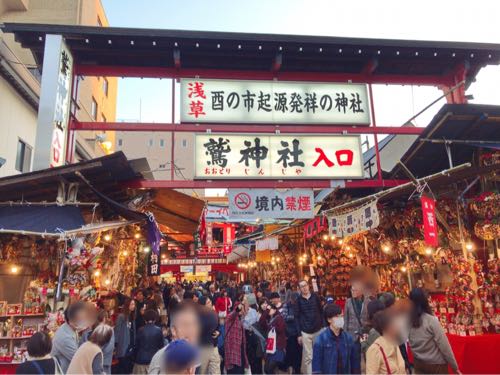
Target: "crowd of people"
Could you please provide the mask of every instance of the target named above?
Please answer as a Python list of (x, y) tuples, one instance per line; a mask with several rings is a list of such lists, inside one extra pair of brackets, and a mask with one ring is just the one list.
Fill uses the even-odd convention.
[(223, 283), (190, 283), (164, 284), (133, 291), (132, 296), (118, 295), (118, 311), (108, 311), (102, 306), (80, 301), (70, 304), (65, 312), (65, 322), (52, 337), (43, 332), (36, 333), (28, 342), (28, 360), (18, 367), (18, 373), (29, 374), (235, 374), (313, 373), (324, 374), (403, 374), (414, 373), (429, 374), (448, 373), (448, 365), (456, 373), (460, 373), (446, 336), (430, 307), (428, 297), (423, 289), (414, 288), (407, 299), (396, 299), (392, 293), (378, 293), (374, 285), (355, 280), (351, 284), (351, 297), (341, 304), (337, 304), (334, 296), (323, 296), (312, 291), (308, 282), (302, 279), (295, 288), (288, 283), (273, 285), (267, 282), (237, 285), (234, 281)]

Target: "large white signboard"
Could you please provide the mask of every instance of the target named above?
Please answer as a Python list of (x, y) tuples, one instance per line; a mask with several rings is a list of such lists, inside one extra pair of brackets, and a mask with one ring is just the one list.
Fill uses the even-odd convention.
[(295, 82), (267, 81), (193, 79), (181, 79), (181, 122), (208, 123), (271, 123), (288, 124), (292, 123), (309, 124), (337, 124), (370, 125), (370, 104), (366, 84)]
[(41, 85), (41, 92), (38, 112), (37, 131), (33, 166), (35, 170), (64, 165), (66, 160), (67, 131), (70, 112), (73, 71), (73, 58), (61, 35), (46, 35), (45, 42), (43, 69)]
[(252, 220), (261, 219), (308, 219), (314, 217), (314, 195), (312, 189), (292, 189), (284, 191), (273, 189), (229, 189), (228, 193), (229, 209), (229, 215), (230, 219)]
[(311, 135), (266, 135), (252, 134), (244, 135), (222, 134), (196, 134), (195, 143), (195, 178), (212, 179), (250, 178), (287, 179), (293, 178), (297, 179), (320, 178), (332, 179), (347, 178), (363, 178), (363, 164), (360, 137), (356, 135), (323, 136)]

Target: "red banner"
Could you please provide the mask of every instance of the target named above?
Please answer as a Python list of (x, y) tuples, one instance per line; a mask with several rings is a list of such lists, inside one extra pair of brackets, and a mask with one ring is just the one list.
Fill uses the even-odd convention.
[(423, 218), (424, 234), (425, 242), (429, 245), (434, 247), (438, 247), (438, 227), (435, 212), (435, 201), (431, 198), (423, 196), (422, 195), (421, 199)]
[(304, 235), (305, 239), (307, 239), (311, 238), (321, 232), (325, 230), (328, 230), (328, 222), (327, 217), (322, 215), (323, 216), (318, 216), (308, 221), (304, 224)]

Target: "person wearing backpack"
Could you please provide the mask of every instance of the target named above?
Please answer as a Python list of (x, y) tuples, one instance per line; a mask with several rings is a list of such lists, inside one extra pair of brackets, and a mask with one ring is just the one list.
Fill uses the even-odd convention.
[(316, 293), (311, 293), (307, 280), (301, 280), (299, 283), (300, 294), (296, 301), (294, 315), (298, 333), (298, 343), (303, 347), (302, 356), (301, 372), (304, 374), (311, 374), (312, 370), (313, 350), (313, 343), (315, 339), (320, 333), (323, 326), (322, 309), (320, 299)]
[(63, 373), (56, 359), (51, 357), (50, 353), (52, 349), (52, 341), (48, 334), (44, 332), (37, 332), (27, 341), (28, 360), (19, 365), (16, 370), (16, 374), (63, 374)]

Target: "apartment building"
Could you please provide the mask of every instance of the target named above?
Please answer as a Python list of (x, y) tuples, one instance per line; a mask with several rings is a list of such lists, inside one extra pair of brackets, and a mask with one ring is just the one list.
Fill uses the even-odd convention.
[[(14, 39), (13, 35), (0, 33), (0, 166), (0, 176), (31, 171), (36, 132), (38, 99), (40, 91), (40, 67), (29, 50), (23, 49)], [(108, 27), (108, 21), (100, 0), (0, 0), (0, 23), (9, 22), (99, 26)], [(80, 77), (77, 101), (78, 105), (77, 118), (82, 121), (115, 121), (116, 113), (117, 79), (109, 77)], [(75, 161), (101, 156), (112, 151), (115, 143), (114, 132), (108, 132), (104, 135), (93, 132), (77, 132)]]

